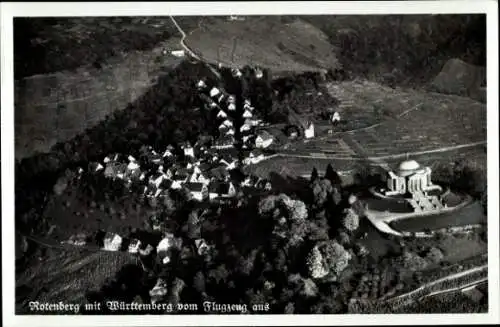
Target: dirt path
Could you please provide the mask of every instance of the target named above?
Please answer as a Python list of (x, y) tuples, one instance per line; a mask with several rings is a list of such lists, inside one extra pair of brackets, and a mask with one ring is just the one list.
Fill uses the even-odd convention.
[[(173, 16), (169, 16), (181, 35), (180, 45), (185, 49), (185, 51), (189, 53), (191, 57), (205, 64), (216, 77), (220, 79), (221, 75), (205, 60), (199, 56), (186, 45), (185, 40), (187, 36), (185, 32), (180, 26)], [(200, 21), (197, 29), (201, 29), (201, 21)]]

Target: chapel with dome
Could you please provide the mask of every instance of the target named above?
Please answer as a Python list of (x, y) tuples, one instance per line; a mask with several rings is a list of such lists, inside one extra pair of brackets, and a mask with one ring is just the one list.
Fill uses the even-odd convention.
[(427, 196), (427, 193), (431, 191), (442, 191), (441, 186), (432, 183), (431, 176), (432, 171), (430, 167), (424, 167), (414, 160), (405, 160), (399, 164), (397, 171), (388, 171), (387, 186), (388, 189), (384, 192), (384, 196), (407, 195), (414, 197), (418, 197)]

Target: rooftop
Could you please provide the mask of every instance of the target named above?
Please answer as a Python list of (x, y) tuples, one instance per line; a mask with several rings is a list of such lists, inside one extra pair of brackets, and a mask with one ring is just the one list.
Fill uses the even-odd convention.
[(403, 172), (409, 172), (417, 170), (421, 168), (419, 164), (414, 160), (408, 160), (401, 162), (398, 168), (398, 171)]

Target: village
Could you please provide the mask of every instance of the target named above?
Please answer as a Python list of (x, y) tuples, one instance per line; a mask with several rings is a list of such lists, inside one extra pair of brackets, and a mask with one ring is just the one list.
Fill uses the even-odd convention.
[[(161, 198), (167, 189), (186, 189), (193, 199), (198, 201), (230, 199), (240, 191), (251, 189), (271, 190), (272, 186), (269, 180), (250, 175), (241, 177), (241, 172), (244, 166), (256, 164), (273, 155), (270, 149), (276, 137), (265, 129), (268, 124), (256, 117), (254, 108), (248, 99), (244, 100), (243, 108), (237, 109), (235, 96), (227, 93), (222, 87), (209, 87), (204, 80), (200, 80), (196, 86), (200, 97), (203, 101), (207, 110), (215, 115), (218, 127), (218, 137), (202, 136), (194, 145), (187, 142), (177, 147), (170, 145), (161, 150), (148, 146), (143, 146), (140, 159), (127, 154), (110, 154), (100, 163), (93, 163), (89, 166), (93, 173), (103, 173), (105, 177), (122, 181), (128, 186), (137, 183), (147, 182), (143, 192), (146, 197)], [(303, 126), (303, 134), (305, 139), (315, 138), (314, 124), (309, 122)], [(341, 118), (336, 111), (332, 116), (332, 122), (336, 124)], [(240, 77), (242, 73), (237, 69), (233, 69), (233, 76)], [(297, 138), (297, 133), (290, 133), (289, 138)], [(233, 171), (240, 172), (235, 179)], [(262, 76), (262, 73), (256, 70), (257, 76)]]

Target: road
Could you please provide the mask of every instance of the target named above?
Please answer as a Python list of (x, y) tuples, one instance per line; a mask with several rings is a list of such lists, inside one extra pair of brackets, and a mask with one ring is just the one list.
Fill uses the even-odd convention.
[(273, 156), (292, 157), (300, 158), (319, 159), (341, 160), (352, 161), (370, 161), (379, 166), (381, 161), (393, 159), (400, 159), (408, 157), (435, 153), (443, 153), (463, 149), (475, 147), (486, 144), (486, 141), (480, 141), (460, 145), (443, 147), (435, 149), (422, 151), (415, 151), (383, 156), (367, 156), (366, 150), (361, 151), (358, 147), (353, 149), (359, 155), (354, 157), (344, 156), (337, 156), (328, 154), (323, 152), (321, 155), (317, 155), (318, 152), (314, 153), (307, 152), (287, 151), (278, 152)]
[(486, 277), (484, 278), (483, 278), (465, 285), (459, 286), (459, 287), (442, 290), (434, 292), (424, 296), (418, 300), (422, 300), (426, 298), (432, 297), (443, 294), (448, 293), (459, 291), (464, 291), (486, 283), (489, 279)]
[[(487, 280), (487, 277), (481, 277), (477, 280), (466, 284), (455, 287), (444, 289), (437, 291), (431, 291), (432, 288), (445, 283), (451, 281), (470, 275), (478, 273), (482, 273), (487, 272), (488, 268), (487, 264), (481, 266), (472, 268), (467, 270), (444, 277), (423, 285), (416, 289), (410, 292), (397, 296), (386, 301), (387, 304), (400, 306), (405, 304), (408, 302), (414, 302), (429, 296), (434, 296), (438, 294), (465, 288), (481, 283)], [(417, 295), (418, 296), (415, 300), (411, 298)]]
[[(206, 65), (213, 74), (219, 79), (221, 78), (221, 77), (220, 73), (213, 68), (208, 62), (201, 57), (196, 54), (193, 50), (186, 45), (185, 40), (187, 36), (185, 32), (180, 26), (173, 16), (169, 16), (172, 21), (181, 35), (181, 37), (180, 44), (185, 51), (193, 58)], [(200, 24), (198, 28), (201, 28)]]

